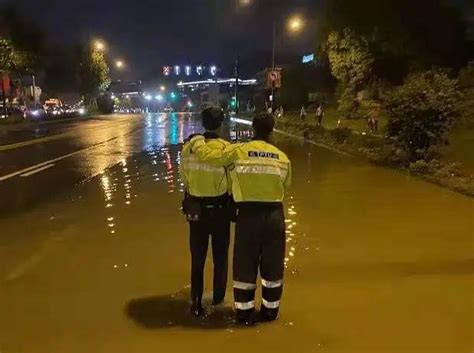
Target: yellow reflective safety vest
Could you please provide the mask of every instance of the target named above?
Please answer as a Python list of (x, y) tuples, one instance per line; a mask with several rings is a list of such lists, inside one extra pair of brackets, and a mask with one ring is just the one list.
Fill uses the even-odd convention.
[[(227, 193), (229, 189), (226, 171), (224, 167), (198, 160), (197, 156), (191, 150), (191, 143), (187, 142), (183, 147), (181, 155), (180, 172), (181, 178), (185, 186), (186, 190), (191, 196), (198, 197), (216, 197), (221, 196)], [(207, 145), (210, 150), (223, 151), (229, 144), (228, 142), (219, 138), (212, 138), (207, 140)]]
[(250, 142), (237, 144), (228, 146), (224, 149), (216, 149), (211, 147), (202, 136), (197, 136), (191, 140), (192, 150), (199, 160), (217, 166), (226, 167), (230, 178), (231, 187), (231, 192), (236, 202), (282, 202), (284, 198), (285, 194), (291, 183), (291, 164), (286, 154), (273, 145), (261, 140), (255, 140)]

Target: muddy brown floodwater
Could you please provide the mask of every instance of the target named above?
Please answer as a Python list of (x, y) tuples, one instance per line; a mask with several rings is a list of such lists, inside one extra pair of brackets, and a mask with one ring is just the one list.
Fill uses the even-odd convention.
[[(188, 316), (189, 266), (187, 226), (179, 211), (181, 182), (178, 173), (181, 124), (169, 124), (159, 143), (150, 146), (50, 202), (0, 220), (0, 353), (46, 353), (249, 352), (454, 353), (470, 352), (474, 349), (473, 236), (474, 201), (469, 198), (394, 171), (374, 167), (328, 150), (275, 135), (275, 141), (293, 160), (294, 182), (287, 204), (287, 250), (285, 288), (280, 321), (251, 328), (236, 327), (232, 320), (232, 297), (230, 284), (225, 307), (209, 313), (208, 319), (193, 319)], [(208, 265), (206, 284), (209, 293), (210, 270)]]

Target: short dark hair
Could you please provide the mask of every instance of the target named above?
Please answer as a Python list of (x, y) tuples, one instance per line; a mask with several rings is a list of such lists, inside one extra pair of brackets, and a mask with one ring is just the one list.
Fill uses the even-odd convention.
[(224, 115), (221, 109), (213, 107), (211, 107), (202, 111), (201, 115), (202, 119), (202, 123), (203, 127), (207, 130), (215, 130), (219, 128), (221, 126), (224, 119)]
[(268, 113), (260, 113), (256, 115), (255, 115), (253, 119), (253, 123), (252, 125), (255, 131), (256, 137), (262, 139), (266, 140), (269, 137), (273, 130), (275, 125), (275, 120), (273, 115)]

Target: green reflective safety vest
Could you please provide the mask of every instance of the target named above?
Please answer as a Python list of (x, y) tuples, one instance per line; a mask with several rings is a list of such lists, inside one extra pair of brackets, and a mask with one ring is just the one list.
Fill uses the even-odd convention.
[(282, 202), (291, 182), (291, 164), (286, 154), (274, 146), (264, 141), (259, 140), (227, 146), (225, 149), (215, 149), (201, 136), (197, 136), (191, 140), (192, 150), (200, 161), (206, 162), (214, 166), (226, 167), (230, 178), (230, 184), (231, 192), (236, 202)]
[[(227, 193), (229, 189), (226, 171), (223, 166), (218, 166), (198, 160), (196, 155), (191, 151), (191, 143), (187, 142), (183, 147), (181, 155), (181, 162), (179, 167), (181, 178), (185, 186), (187, 192), (191, 195), (197, 197), (214, 197), (221, 196)], [(218, 138), (207, 140), (207, 145), (209, 149), (221, 151), (229, 145), (227, 141)]]

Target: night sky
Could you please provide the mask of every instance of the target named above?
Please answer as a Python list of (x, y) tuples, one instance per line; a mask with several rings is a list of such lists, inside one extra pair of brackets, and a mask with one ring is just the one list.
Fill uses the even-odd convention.
[[(46, 0), (15, 0), (23, 14), (35, 20), (48, 34), (49, 39), (58, 43), (70, 43), (77, 40), (86, 41), (95, 37), (103, 38), (109, 45), (108, 56), (124, 58), (128, 65), (127, 79), (138, 78), (143, 79), (159, 73), (163, 65), (181, 64), (214, 63), (220, 66), (224, 71), (228, 71), (235, 56), (238, 52), (244, 68), (249, 72), (263, 68), (270, 59), (273, 17), (279, 20), (279, 52), (281, 60), (290, 60), (314, 49), (314, 20), (319, 0), (253, 0), (253, 5), (245, 9), (239, 8), (235, 5), (239, 0)], [(309, 21), (305, 33), (296, 38), (291, 38), (284, 31), (284, 18), (295, 12), (303, 14)]]

